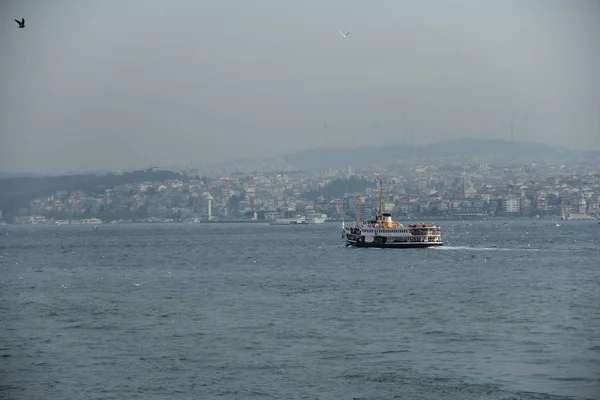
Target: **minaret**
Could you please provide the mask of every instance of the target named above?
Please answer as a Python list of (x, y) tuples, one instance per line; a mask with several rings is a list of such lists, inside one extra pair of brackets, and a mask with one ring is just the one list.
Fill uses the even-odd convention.
[(352, 171), (351, 166), (350, 164), (348, 167), (348, 179), (350, 179), (352, 175)]
[(208, 202), (208, 219), (209, 221), (212, 220), (212, 203), (213, 197), (208, 193), (206, 196), (206, 198)]
[(578, 212), (581, 214), (586, 214), (587, 210), (587, 203), (584, 196), (581, 180), (579, 183), (580, 195), (580, 199), (579, 203)]

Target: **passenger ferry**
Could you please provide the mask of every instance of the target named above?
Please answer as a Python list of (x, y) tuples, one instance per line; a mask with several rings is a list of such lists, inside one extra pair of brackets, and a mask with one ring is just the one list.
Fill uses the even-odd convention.
[(314, 214), (309, 214), (306, 216), (305, 223), (308, 224), (321, 224), (325, 223), (327, 216), (326, 214), (318, 213), (312, 213)]
[(299, 224), (301, 225), (318, 224), (322, 224), (325, 222), (326, 216), (325, 214), (310, 214), (306, 216), (298, 216), (294, 218), (279, 218), (274, 220), (269, 223), (272, 225), (295, 225)]
[(306, 220), (305, 217), (298, 217), (294, 218), (279, 218), (272, 221), (270, 221), (270, 225), (291, 225), (302, 224), (306, 224)]
[(360, 221), (360, 200), (358, 206), (357, 219), (353, 227), (346, 227), (343, 221), (341, 227), (342, 237), (345, 241), (347, 246), (360, 247), (393, 248), (416, 248), (438, 246), (442, 246), (441, 227), (432, 224), (418, 223), (405, 226), (392, 220), (391, 214), (382, 214), (382, 209), (383, 189), (380, 182), (380, 201), (377, 219), (369, 221)]

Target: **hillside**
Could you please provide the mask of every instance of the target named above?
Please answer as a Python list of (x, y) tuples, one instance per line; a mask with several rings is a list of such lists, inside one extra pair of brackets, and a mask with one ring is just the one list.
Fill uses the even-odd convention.
[(45, 176), (39, 177), (13, 177), (0, 179), (0, 209), (7, 215), (11, 215), (16, 208), (27, 206), (28, 202), (41, 196), (54, 194), (58, 190), (83, 190), (93, 192), (99, 192), (105, 189), (124, 184), (147, 181), (161, 181), (169, 179), (175, 179), (186, 180), (184, 176), (175, 172), (163, 170), (153, 170), (149, 169), (116, 174), (96, 175), (92, 174), (59, 176), (55, 177)]
[(567, 163), (576, 161), (582, 158), (600, 158), (600, 151), (585, 151), (528, 142), (520, 142), (501, 140), (473, 139), (455, 139), (421, 146), (405, 146), (401, 145), (344, 149), (335, 148), (331, 149), (322, 148), (318, 149), (311, 149), (287, 154), (283, 157), (285, 161), (294, 167), (308, 170), (346, 168), (349, 164), (356, 168), (364, 167), (370, 165), (388, 165), (403, 161), (413, 160), (421, 163), (428, 162), (438, 163), (454, 161), (492, 163), (514, 163), (541, 162)]
[(326, 198), (337, 197), (341, 197), (346, 193), (365, 192), (367, 188), (372, 188), (377, 187), (376, 182), (371, 182), (353, 177), (349, 179), (338, 179), (328, 184), (323, 187), (311, 190), (302, 194), (301, 198), (313, 201), (317, 200), (318, 197), (322, 195)]

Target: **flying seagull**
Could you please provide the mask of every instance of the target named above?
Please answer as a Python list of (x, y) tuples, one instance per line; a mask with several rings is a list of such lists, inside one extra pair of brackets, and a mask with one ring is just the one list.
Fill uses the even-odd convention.
[(339, 31), (340, 35), (344, 38), (346, 38), (350, 33), (350, 31), (348, 31), (345, 35), (340, 29)]
[(15, 22), (17, 22), (19, 26), (18, 28), (24, 28), (25, 26), (25, 20), (23, 17), (21, 21), (20, 21), (16, 19), (15, 18)]

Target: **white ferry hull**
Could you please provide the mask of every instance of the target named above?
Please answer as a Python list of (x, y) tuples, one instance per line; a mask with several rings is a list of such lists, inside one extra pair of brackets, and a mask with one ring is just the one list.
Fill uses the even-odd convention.
[(429, 226), (425, 227), (398, 228), (386, 229), (379, 227), (374, 228), (368, 225), (363, 225), (364, 229), (352, 228), (342, 226), (342, 237), (348, 247), (373, 248), (423, 248), (444, 246), (438, 227)]
[(369, 242), (356, 240), (352, 240), (348, 238), (346, 240), (346, 247), (369, 248), (392, 248), (396, 249), (405, 248), (419, 248), (438, 247), (444, 244), (441, 242), (413, 242), (391, 243), (383, 243)]
[(270, 225), (293, 225), (306, 224), (306, 223), (305, 219), (301, 218), (281, 218), (270, 222)]
[(325, 217), (319, 215), (315, 216), (311, 215), (307, 217), (301, 216), (294, 218), (279, 218), (275, 220), (270, 223), (272, 225), (295, 225), (299, 224), (303, 225), (316, 224), (323, 224), (325, 221)]

